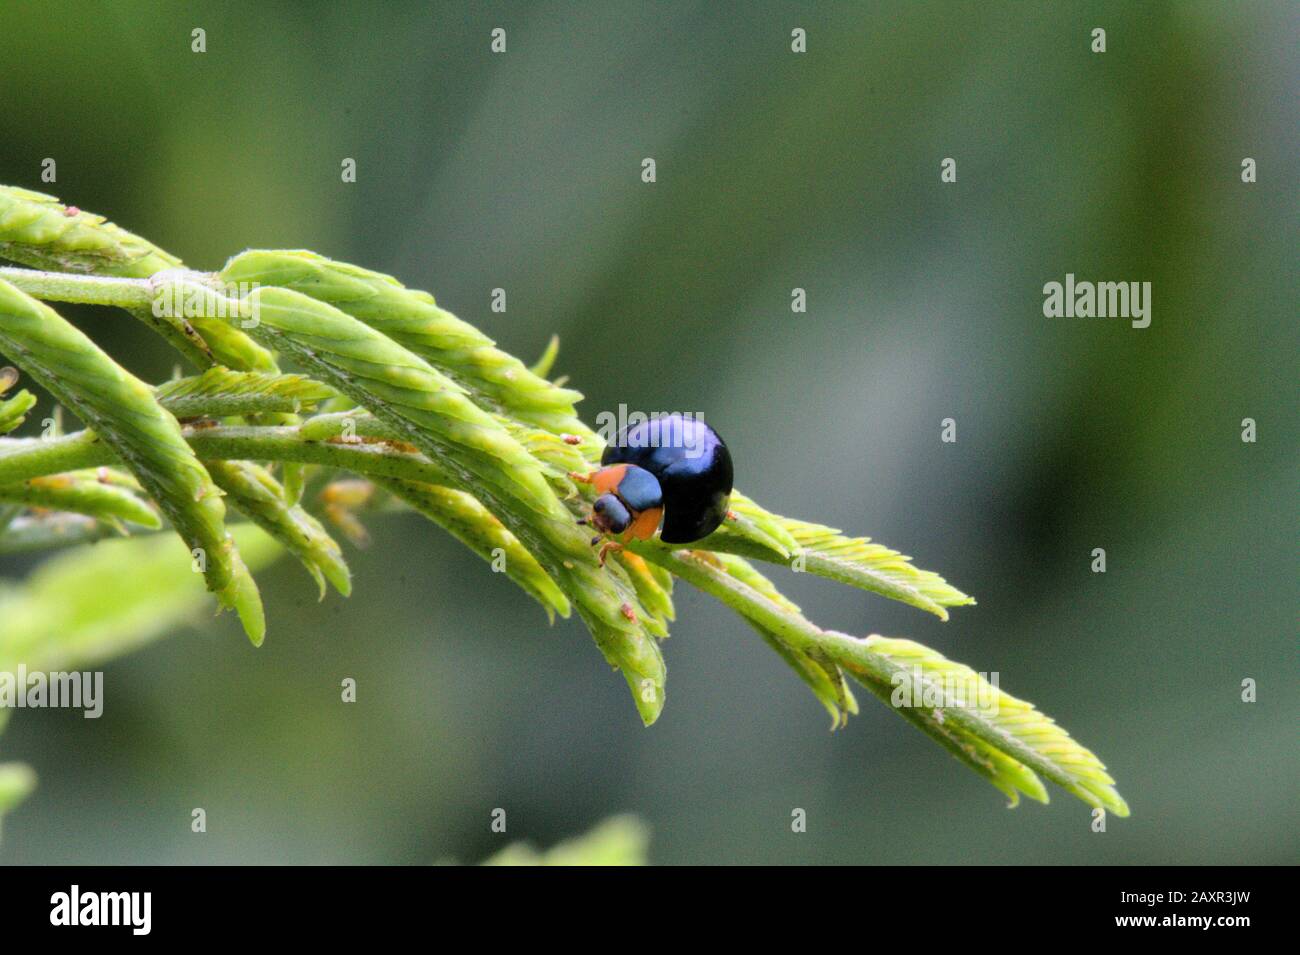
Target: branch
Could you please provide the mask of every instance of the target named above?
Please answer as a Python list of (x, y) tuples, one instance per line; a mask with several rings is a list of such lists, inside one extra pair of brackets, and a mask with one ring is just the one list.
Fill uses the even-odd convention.
[(33, 297), (48, 301), (134, 308), (149, 308), (153, 298), (152, 285), (148, 279), (113, 278), (94, 275), (77, 275), (4, 266), (0, 266), (0, 280), (6, 281)]
[[(290, 548), (323, 587), (327, 578), (345, 592), (350, 584), (338, 545), (300, 504), (306, 466), (320, 466), (365, 476), (490, 560), (504, 554), (507, 574), (553, 614), (578, 611), (607, 660), (623, 673), (644, 723), (655, 721), (664, 703), (664, 664), (657, 642), (674, 616), (671, 592), (675, 574), (735, 609), (798, 674), (840, 725), (858, 709), (846, 677), (853, 678), (1009, 796), (1046, 800), (1042, 775), (1094, 806), (1128, 814), (1101, 762), (1041, 714), (963, 666), (911, 641), (852, 636), (816, 627), (748, 561), (755, 559), (806, 571), (898, 600), (948, 619), (948, 609), (975, 601), (895, 550), (827, 527), (770, 513), (736, 490), (729, 520), (705, 540), (677, 549), (656, 540), (636, 542), (601, 566), (575, 519), (588, 513), (593, 490), (569, 478), (597, 462), (605, 443), (574, 411), (580, 394), (547, 379), (555, 347), (530, 369), (476, 329), (390, 277), (302, 251), (247, 251), (216, 273), (196, 273), (136, 236), (42, 195), (0, 186), (0, 255), (58, 272), (0, 267), (0, 347), (88, 425), (84, 432), (44, 440), (0, 438), (0, 524), (0, 548), (95, 537), (114, 521), (148, 522), (153, 516), (130, 483), (102, 486), (96, 467), (119, 465), (129, 470), (186, 541), (209, 549), (209, 586), (243, 615), (251, 636), (260, 638), (260, 601), (225, 533), (223, 498)], [(35, 298), (122, 307), (162, 333), (205, 372), (149, 390)], [(344, 481), (325, 488), (325, 510), (349, 528), (352, 508), (377, 494), (366, 482)], [(17, 428), (33, 399), (24, 391), (0, 404), (0, 434)], [(13, 503), (58, 508), (52, 517), (14, 519)], [(311, 376), (281, 374), (273, 356), (280, 355)], [(284, 483), (252, 462), (278, 462)]]
[(894, 690), (907, 688), (905, 704), (893, 703), (896, 709), (1008, 794), (1015, 804), (1017, 791), (1046, 802), (1046, 792), (1034, 774), (1039, 772), (1091, 805), (1127, 817), (1129, 810), (1100, 761), (1031, 705), (997, 690), (971, 671), (912, 641), (892, 640), (873, 635), (863, 639), (816, 627), (796, 612), (783, 608), (726, 572), (706, 554), (668, 550), (650, 543), (631, 545), (641, 554), (727, 604), (798, 651), (829, 657), (875, 693), (893, 702)]
[(57, 399), (86, 422), (95, 426), (97, 434), (143, 485), (202, 564), (208, 585), (224, 606), (236, 609), (252, 642), (260, 643), (266, 629), (258, 589), (224, 528), (225, 509), (220, 494), (208, 474), (183, 439), (176, 419), (158, 404), (149, 387), (122, 368), (87, 337), (50, 308), (0, 279), (0, 347)]

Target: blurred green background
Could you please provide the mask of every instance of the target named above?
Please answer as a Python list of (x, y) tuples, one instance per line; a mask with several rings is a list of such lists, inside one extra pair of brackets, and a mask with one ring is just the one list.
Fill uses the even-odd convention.
[[(0, 755), (34, 764), (41, 786), (6, 822), (0, 860), (13, 863), (405, 863), (484, 858), (517, 838), (545, 847), (625, 811), (644, 819), (656, 863), (1293, 863), (1299, 860), (1296, 661), (1297, 52), (1300, 22), (1294, 3), (866, 4), (8, 3), (0, 7), (0, 178), (106, 215), (202, 268), (250, 246), (305, 247), (399, 276), (531, 361), (554, 331), (564, 339), (558, 369), (587, 395), (582, 410), (699, 410), (721, 430), (737, 459), (738, 485), (772, 509), (873, 536), (978, 597), (948, 621), (821, 580), (776, 574), (813, 620), (853, 632), (914, 637), (1001, 679), (1002, 688), (1036, 703), (1106, 760), (1135, 814), (1093, 834), (1087, 808), (1054, 788), (1052, 805), (1005, 810), (1003, 797), (862, 691), (863, 714), (832, 736), (823, 709), (747, 625), (681, 585), (664, 718), (648, 731), (576, 619), (549, 628), (538, 607), (430, 523), (394, 514), (371, 519), (372, 548), (350, 552), (356, 594), (318, 604), (310, 581), (288, 560), (261, 574), (271, 627), (259, 651), (224, 617), (107, 665), (104, 718), (65, 711), (19, 712), (0, 741)], [(1065, 277), (1153, 282), (1153, 324), (1043, 318), (1041, 286)], [(174, 363), (161, 341), (121, 313), (65, 309), (137, 374), (159, 381)], [(341, 678), (358, 680), (358, 703), (339, 703)], [(189, 832), (192, 807), (208, 810), (207, 835)], [(0, 576), (21, 577), (33, 561), (7, 558)], [(791, 314), (791, 288), (807, 289), (808, 313)], [(507, 29), (507, 53), (488, 52), (492, 28)], [(957, 158), (958, 182), (940, 183), (942, 158)], [(508, 835), (489, 831), (495, 807), (508, 810)], [(1108, 573), (1090, 572), (1092, 548), (1107, 549)], [(1240, 702), (1242, 679), (1258, 680), (1259, 702)], [(939, 442), (944, 417), (957, 419), (957, 444)], [(808, 53), (790, 52), (792, 28), (807, 30)], [(1257, 419), (1258, 443), (1240, 441), (1242, 418)], [(1240, 182), (1245, 156), (1258, 160), (1259, 182)], [(357, 159), (357, 183), (340, 182), (342, 158)], [(792, 808), (808, 811), (807, 833), (790, 832)], [(1107, 53), (1089, 52), (1095, 26), (1107, 29)], [(641, 183), (642, 158), (656, 158), (658, 182)], [(39, 181), (43, 158), (57, 159), (57, 183)], [(507, 289), (508, 312), (489, 311), (494, 287)], [(193, 28), (207, 30), (207, 53), (190, 52)]]

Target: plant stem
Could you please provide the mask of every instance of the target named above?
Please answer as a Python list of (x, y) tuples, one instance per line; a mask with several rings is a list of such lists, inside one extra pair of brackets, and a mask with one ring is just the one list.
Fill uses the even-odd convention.
[(8, 282), (35, 298), (43, 300), (133, 308), (150, 305), (155, 290), (150, 280), (61, 273), (14, 267), (0, 267), (0, 279)]
[[(182, 432), (201, 460), (295, 461), (426, 483), (445, 484), (448, 480), (446, 473), (422, 455), (402, 450), (382, 442), (317, 441), (304, 439), (297, 427), (209, 426), (186, 426)], [(89, 430), (55, 438), (0, 440), (0, 485), (63, 472), (117, 463), (113, 451)]]
[[(859, 638), (832, 630), (823, 630), (796, 613), (787, 612), (711, 563), (708, 559), (688, 550), (670, 551), (652, 544), (638, 542), (628, 545), (631, 549), (720, 600), (744, 616), (772, 630), (792, 646), (805, 652), (818, 651), (828, 656), (884, 700), (888, 701), (888, 691), (907, 669), (872, 647), (880, 637)], [(945, 717), (969, 734), (1072, 792), (1079, 794), (1078, 781), (1054, 761), (986, 719), (975, 709), (958, 706), (944, 707)]]
[[(94, 519), (77, 514), (59, 513), (38, 518), (18, 517), (0, 536), (0, 555), (7, 555), (40, 551), (97, 541), (109, 537), (117, 536), (117, 532), (111, 527)], [(153, 528), (143, 532), (154, 533)]]
[(673, 550), (660, 543), (632, 541), (626, 547), (711, 595), (747, 618), (772, 631), (792, 646), (801, 650), (822, 649), (829, 632), (817, 627), (801, 615), (784, 610), (744, 583), (712, 564), (709, 560), (688, 549)]
[(110, 448), (100, 442), (93, 432), (85, 430), (71, 434), (47, 438), (0, 439), (0, 474), (15, 476), (0, 479), (0, 485), (84, 468), (116, 463), (116, 457)]
[[(17, 267), (0, 266), (0, 281), (5, 281), (38, 300), (121, 307), (156, 331), (200, 369), (210, 367), (215, 361), (214, 355), (195, 332), (175, 310), (165, 313), (155, 309), (156, 278), (126, 278), (44, 271)], [(199, 275), (183, 268), (158, 274), (167, 275), (187, 288), (199, 286)]]

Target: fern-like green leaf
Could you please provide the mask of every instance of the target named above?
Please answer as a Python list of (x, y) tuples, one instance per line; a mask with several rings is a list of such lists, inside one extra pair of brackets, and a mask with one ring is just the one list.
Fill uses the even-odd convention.
[(27, 765), (16, 763), (0, 763), (0, 818), (15, 808), (35, 789), (36, 775)]
[(975, 604), (974, 599), (953, 587), (937, 574), (915, 567), (905, 555), (863, 537), (846, 537), (838, 530), (822, 525), (771, 514), (741, 495), (733, 495), (732, 508), (748, 527), (730, 521), (697, 546), (788, 566), (870, 591), (930, 612), (944, 620), (948, 619), (947, 608)]
[(571, 611), (570, 601), (536, 560), (509, 530), (472, 495), (449, 488), (391, 478), (375, 477), (374, 482), (447, 531), (494, 567), (500, 566), (508, 577), (540, 603), (552, 620), (555, 614), (568, 618)]
[(250, 462), (208, 461), (206, 465), (215, 483), (224, 491), (231, 506), (249, 518), (293, 553), (318, 585), (320, 598), (326, 595), (326, 579), (344, 596), (351, 594), (351, 576), (340, 547), (316, 518), (299, 506), (288, 503), (284, 489), (265, 468)]
[(232, 258), (218, 275), (224, 282), (285, 287), (335, 306), (423, 358), (474, 395), (482, 406), (559, 433), (580, 427), (573, 405), (582, 395), (560, 387), (528, 369), (520, 360), (501, 350), (477, 328), (438, 307), (429, 293), (405, 288), (392, 277), (301, 250), (277, 251), (250, 250)]
[(671, 576), (664, 578), (654, 572), (655, 568), (638, 555), (628, 551), (619, 551), (618, 556), (619, 562), (634, 586), (642, 605), (656, 619), (663, 636), (667, 636), (667, 624), (675, 619), (675, 610), (672, 600)]
[[(674, 575), (689, 581), (735, 609), (811, 688), (839, 726), (858, 708), (845, 678), (850, 675), (1012, 799), (1047, 800), (1043, 776), (1092, 805), (1126, 816), (1128, 809), (1099, 760), (1034, 708), (932, 650), (902, 639), (859, 638), (815, 627), (749, 560), (778, 563), (884, 595), (941, 616), (974, 600), (894, 550), (822, 525), (774, 515), (735, 490), (727, 520), (711, 537), (683, 548), (636, 539), (601, 566), (577, 520), (588, 516), (594, 489), (570, 476), (595, 469), (605, 442), (574, 413), (580, 394), (548, 379), (558, 349), (554, 339), (531, 369), (497, 347), (484, 334), (390, 277), (303, 251), (243, 252), (216, 275), (196, 274), (142, 240), (40, 194), (0, 188), (0, 256), (66, 270), (61, 274), (5, 268), (2, 274), (24, 290), (0, 282), (0, 347), (91, 427), (86, 432), (44, 440), (0, 438), (0, 552), (102, 537), (101, 522), (143, 517), (140, 488), (156, 502), (186, 541), (208, 552), (207, 582), (260, 635), (260, 601), (238, 554), (226, 541), (221, 500), (199, 459), (208, 461), (231, 502), (278, 535), (318, 577), (347, 574), (336, 544), (299, 506), (308, 466), (348, 470), (368, 480), (334, 481), (330, 488), (385, 488), (445, 527), (483, 556), (505, 556), (507, 573), (554, 614), (577, 610), (607, 660), (624, 674), (644, 722), (653, 723), (664, 705), (664, 664), (656, 638), (668, 635)], [(124, 307), (141, 316), (207, 372), (148, 391), (54, 313), (25, 295)], [(60, 641), (31, 614), (49, 613), (0, 590), (0, 654), (22, 652), (23, 629), (56, 647)], [(22, 393), (0, 403), (0, 434), (13, 429), (31, 406)], [(349, 509), (332, 493), (325, 509), (359, 532)], [(314, 377), (278, 374), (276, 352)], [(901, 705), (894, 696), (901, 686), (913, 688), (920, 701)], [(185, 308), (151, 309), (168, 290)], [(253, 460), (277, 462), (283, 485)], [(966, 687), (979, 705), (953, 695), (952, 686)], [(110, 468), (124, 463), (142, 486)], [(16, 382), (0, 371), (0, 395)], [(171, 413), (198, 420), (179, 429)], [(76, 621), (56, 616), (55, 625), (76, 630)], [(16, 517), (15, 500), (33, 511)]]
[(533, 374), (547, 379), (558, 356), (560, 344), (559, 335), (552, 335), (542, 354), (534, 364), (528, 367)]
[[(0, 257), (38, 268), (113, 277), (148, 278), (182, 268), (180, 259), (99, 216), (61, 203), (58, 199), (38, 192), (0, 185)], [(217, 362), (237, 369), (276, 370), (271, 356), (240, 331), (217, 318), (205, 314), (186, 319), (179, 314), (166, 318), (149, 307), (134, 307), (126, 310), (157, 332), (201, 368)]]
[[(579, 449), (555, 434), (499, 416), (494, 416), (519, 444), (530, 453), (558, 494), (576, 495), (576, 485), (568, 476), (571, 471), (586, 471), (589, 466)], [(360, 440), (401, 441), (402, 432), (363, 410), (317, 415), (301, 427), (304, 437), (317, 441), (339, 439), (346, 434)], [(624, 560), (619, 565), (633, 589), (645, 614), (642, 621), (653, 636), (664, 637), (668, 634), (667, 623), (673, 619), (670, 576), (667, 583), (642, 564)], [(401, 482), (391, 487), (383, 477), (375, 477), (376, 482), (405, 497), (399, 490)], [(611, 565), (611, 572), (619, 575), (619, 571)], [(411, 501), (421, 511), (418, 501)], [(436, 523), (437, 518), (426, 512)]]
[[(912, 706), (945, 713), (939, 719), (964, 741), (993, 748), (1035, 772), (1040, 773), (1090, 805), (1127, 817), (1128, 806), (1115, 789), (1113, 779), (1093, 752), (1075, 742), (1056, 722), (1024, 701), (1001, 690), (965, 664), (957, 663), (918, 642), (880, 637), (855, 638), (836, 633), (836, 644), (845, 650), (839, 662), (857, 677), (879, 682), (884, 676), (895, 691), (909, 684)], [(854, 667), (849, 661), (871, 660), (870, 667)], [(926, 701), (933, 697), (942, 700), (937, 708)]]
[[(1004, 793), (1008, 797), (1010, 809), (1017, 806), (1022, 793), (1041, 803), (1047, 803), (1050, 799), (1040, 779), (1032, 770), (982, 741), (957, 731), (955, 725), (945, 722), (941, 714), (935, 711), (917, 707), (896, 707), (895, 712), (930, 737), (957, 759)], [(887, 705), (891, 705), (892, 688), (876, 681), (866, 681), (862, 684), (874, 695)]]
[(37, 399), (33, 394), (24, 389), (19, 391), (7, 399), (0, 398), (0, 435), (8, 434), (22, 425), (26, 418), (27, 413), (36, 405)]
[(1045, 802), (1041, 786), (1025, 785), (1024, 769), (1042, 774), (1089, 804), (1125, 817), (1130, 814), (1127, 804), (1114, 788), (1114, 781), (1098, 758), (1031, 704), (1006, 693), (964, 664), (957, 663), (914, 641), (873, 636), (861, 639), (835, 633), (830, 644), (841, 665), (864, 681), (890, 687), (900, 700), (906, 688), (908, 708), (928, 711), (954, 738), (972, 746), (976, 754), (986, 756), (991, 748), (1021, 766), (1010, 773), (1005, 766), (993, 766), (1001, 781)]
[[(20, 663), (32, 670), (75, 670), (104, 662), (168, 634), (183, 621), (200, 621), (212, 611), (201, 577), (193, 572), (187, 548), (174, 535), (160, 534), (108, 540), (89, 548), (76, 548), (43, 561), (19, 587), (0, 579), (0, 671), (13, 671)], [(284, 552), (280, 545), (258, 528), (246, 523), (233, 525), (230, 530), (249, 566), (259, 570)]]
[[(800, 650), (789, 645), (774, 631), (752, 617), (744, 618), (810, 688), (832, 717), (832, 730), (846, 725), (849, 717), (859, 712), (857, 702), (841, 669), (823, 653), (816, 650)], [(700, 558), (715, 563), (728, 575), (761, 595), (784, 612), (798, 614), (801, 609), (782, 594), (768, 578), (742, 558), (730, 554), (699, 551)]]
[(36, 786), (36, 774), (29, 766), (19, 763), (0, 763), (0, 836), (3, 836), (3, 817), (14, 809), (29, 796)]
[(183, 539), (198, 553), (209, 586), (224, 606), (236, 609), (252, 642), (260, 643), (266, 630), (259, 593), (224, 525), (224, 509), (219, 492), (181, 434), (175, 418), (158, 404), (150, 388), (120, 367), (91, 340), (49, 308), (0, 279), (0, 348), (62, 403), (78, 415), (113, 450), (159, 505)]
[(155, 511), (131, 489), (104, 479), (93, 473), (68, 473), (37, 478), (15, 485), (0, 485), (0, 501), (31, 507), (82, 514), (104, 522), (125, 533), (122, 520), (153, 529), (161, 528), (161, 521)]
[(308, 411), (337, 395), (332, 388), (301, 375), (235, 371), (218, 365), (200, 375), (176, 379), (159, 386), (155, 392), (160, 402), (178, 418), (239, 416), (272, 413), (296, 413)]
[(584, 835), (566, 840), (545, 851), (540, 851), (525, 843), (513, 843), (484, 861), (484, 866), (638, 866), (647, 864), (649, 832), (644, 823), (632, 816), (617, 816), (605, 821)]
[(949, 617), (945, 608), (974, 604), (974, 599), (951, 586), (938, 574), (915, 567), (908, 557), (864, 537), (845, 537), (840, 531), (821, 525), (788, 518), (779, 519), (794, 538), (810, 572), (872, 591), (929, 611), (945, 620)]
[(63, 205), (58, 199), (42, 193), (10, 186), (0, 186), (0, 257), (42, 269), (134, 277), (147, 277), (161, 270), (180, 266), (179, 260), (143, 239), (96, 215)]
[[(108, 537), (121, 536), (118, 529), (95, 519), (71, 512), (39, 512), (15, 513), (12, 517), (0, 510), (0, 524), (8, 517), (8, 523), (0, 537), (0, 555), (42, 552), (96, 542)], [(4, 505), (20, 511), (20, 506)]]
[(263, 286), (248, 296), (248, 315), (256, 318), (250, 333), (283, 354), (290, 355), (331, 386), (398, 430), (402, 437), (447, 471), (455, 488), (472, 494), (516, 536), (572, 601), (608, 661), (623, 673), (644, 722), (652, 723), (663, 709), (665, 666), (653, 634), (646, 625), (647, 614), (627, 577), (598, 567), (586, 538), (549, 484), (537, 461), (488, 413), (475, 405), (462, 388), (393, 340), (330, 305), (288, 289)]
[[(1005, 693), (971, 670), (913, 641), (888, 639), (878, 636), (859, 638), (817, 627), (797, 613), (772, 601), (730, 573), (707, 553), (637, 544), (637, 551), (727, 604), (786, 647), (838, 665), (902, 715), (1007, 794), (1015, 805), (1019, 792), (1045, 802), (1047, 796), (1036, 774), (1041, 774), (1089, 804), (1125, 816), (1130, 812), (1099, 759), (1032, 706)], [(894, 699), (904, 689), (912, 695)]]

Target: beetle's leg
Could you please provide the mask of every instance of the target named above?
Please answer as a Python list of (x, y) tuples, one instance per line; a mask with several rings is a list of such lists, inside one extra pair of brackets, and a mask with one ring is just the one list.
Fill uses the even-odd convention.
[(600, 549), (599, 554), (599, 564), (604, 567), (608, 553), (612, 551), (622, 551), (623, 545), (619, 542), (610, 540), (605, 542)]

